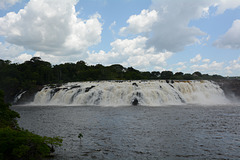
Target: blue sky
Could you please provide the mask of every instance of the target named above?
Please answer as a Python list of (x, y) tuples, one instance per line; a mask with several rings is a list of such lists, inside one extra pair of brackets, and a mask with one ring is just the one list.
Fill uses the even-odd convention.
[(105, 65), (120, 64), (126, 67), (133, 67), (142, 71), (157, 71), (170, 70), (176, 72), (192, 73), (196, 71), (207, 74), (218, 74), (226, 76), (240, 76), (240, 0), (197, 0), (193, 1), (187, 0), (178, 0), (174, 1), (164, 0), (67, 0), (1, 0), (0, 5), (0, 59), (9, 60), (15, 63), (21, 63), (35, 56), (39, 56), (44, 60), (48, 61), (54, 64), (84, 60), (89, 65), (101, 64)]

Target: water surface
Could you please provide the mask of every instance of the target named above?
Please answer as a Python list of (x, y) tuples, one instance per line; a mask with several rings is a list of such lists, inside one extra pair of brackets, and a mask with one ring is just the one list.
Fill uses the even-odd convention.
[[(184, 106), (173, 106), (151, 107), (140, 106), (118, 107), (80, 106), (13, 106), (12, 108), (21, 114), (19, 121), (20, 126), (43, 136), (61, 136), (63, 139), (63, 146), (58, 148), (54, 159), (58, 160), (79, 159), (180, 159), (234, 159), (240, 159), (240, 105), (222, 106), (198, 106), (186, 105)], [(83, 133), (83, 137), (81, 141), (77, 138), (79, 133)]]

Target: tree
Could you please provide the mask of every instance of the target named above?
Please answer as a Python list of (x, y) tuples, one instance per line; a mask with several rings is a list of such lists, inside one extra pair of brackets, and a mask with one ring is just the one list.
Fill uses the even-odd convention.
[(160, 78), (161, 74), (159, 71), (155, 71), (151, 72), (151, 73), (154, 78), (152, 79), (156, 79)]
[(171, 71), (162, 71), (161, 74), (161, 79), (171, 79), (173, 75), (173, 72)]
[(184, 80), (192, 80), (193, 78), (191, 74), (187, 73), (183, 75)]
[(173, 75), (173, 79), (180, 80), (182, 80), (183, 79), (183, 75), (185, 75), (181, 72), (177, 72)]
[(197, 71), (193, 73), (192, 76), (196, 79), (201, 79), (202, 75), (199, 71)]
[(16, 118), (20, 118), (19, 114), (17, 112), (13, 111), (9, 108), (9, 104), (5, 103), (3, 98), (4, 96), (2, 91), (0, 89), (0, 159), (3, 160), (9, 160), (7, 159), (15, 160), (22, 159), (20, 160), (37, 159), (41, 159), (45, 156), (49, 155), (52, 151), (49, 145), (54, 146), (60, 146), (62, 142), (62, 139), (58, 137), (50, 138), (52, 137), (42, 137), (38, 135), (32, 133), (26, 130), (18, 128), (18, 124)]

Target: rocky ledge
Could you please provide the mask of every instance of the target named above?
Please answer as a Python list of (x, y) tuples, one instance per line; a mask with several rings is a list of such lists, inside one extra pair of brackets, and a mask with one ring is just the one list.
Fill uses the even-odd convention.
[(224, 80), (220, 80), (215, 82), (221, 87), (225, 94), (227, 98), (232, 99), (236, 99), (236, 97), (239, 101), (240, 99), (240, 80), (236, 79), (228, 79)]

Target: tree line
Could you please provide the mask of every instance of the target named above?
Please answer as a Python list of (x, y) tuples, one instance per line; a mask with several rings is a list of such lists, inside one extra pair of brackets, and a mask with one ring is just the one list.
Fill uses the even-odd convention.
[[(52, 65), (51, 63), (44, 61), (39, 57), (34, 57), (27, 61), (22, 64), (12, 63), (8, 60), (0, 60), (0, 89), (5, 92), (6, 97), (13, 97), (20, 92), (26, 90), (39, 86), (47, 84), (64, 83), (68, 82), (85, 81), (108, 80), (155, 80), (160, 79), (193, 80), (211, 80), (220, 79), (225, 78), (219, 75), (213, 75), (203, 74), (197, 71), (191, 74), (187, 73), (178, 72), (174, 73), (171, 71), (161, 71), (163, 72), (155, 71), (150, 72), (148, 71), (143, 72), (133, 68), (134, 67), (124, 67), (119, 64), (114, 64), (110, 66), (104, 66), (100, 64), (94, 65), (88, 65), (83, 61), (79, 61), (75, 63), (67, 63), (56, 65)], [(11, 101), (13, 99), (6, 98), (7, 101)]]

